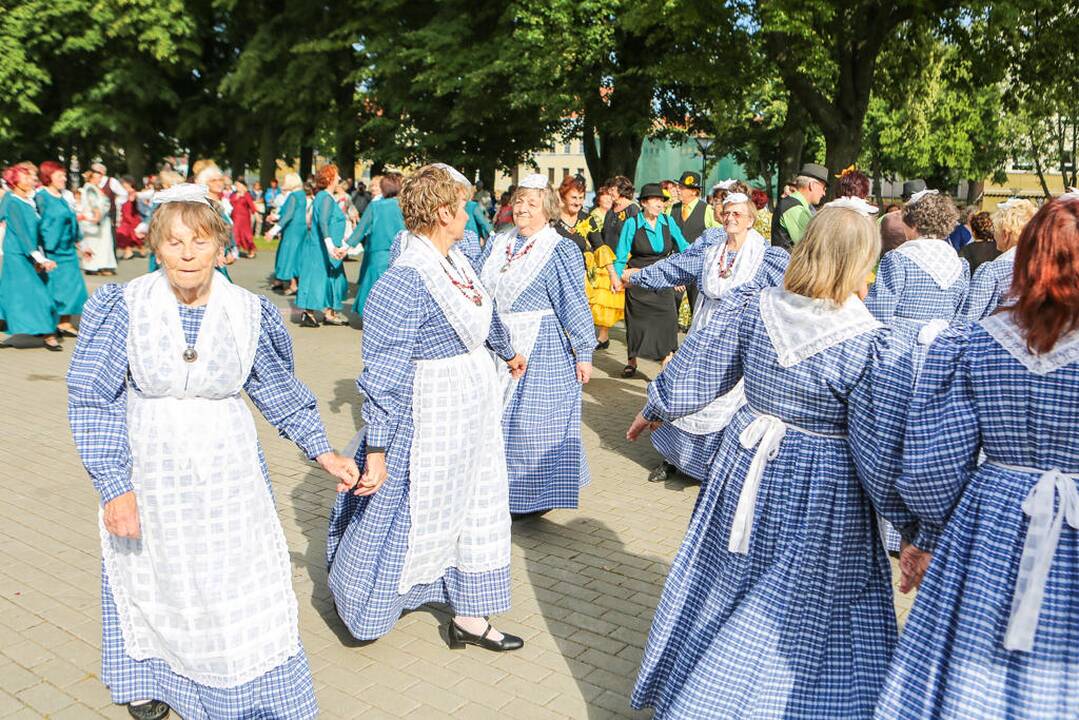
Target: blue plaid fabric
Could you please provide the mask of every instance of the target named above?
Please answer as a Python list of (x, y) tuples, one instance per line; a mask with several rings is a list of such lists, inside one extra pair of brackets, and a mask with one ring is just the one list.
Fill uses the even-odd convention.
[[(77, 345), (68, 374), (69, 416), (76, 445), (85, 466), (104, 503), (130, 490), (131, 455), (127, 440), (126, 407), (128, 313), (120, 285), (109, 284), (96, 291), (84, 308)], [(135, 661), (125, 653), (119, 623), (107, 577), (103, 571), (102, 594), (102, 677), (117, 703), (150, 698), (164, 700), (187, 720), (234, 718), (313, 718), (318, 712), (306, 659), (302, 651), (281, 665), (257, 679), (233, 689), (207, 688), (172, 672), (162, 660)], [(277, 308), (262, 297), (261, 334), (251, 374), (244, 388), (268, 421), (293, 440), (311, 457), (331, 450), (312, 393), (294, 376), (291, 341)], [(180, 318), (188, 342), (194, 344), (205, 309), (180, 306)], [(272, 491), (261, 448), (259, 452), (268, 491)]]
[[(483, 252), (478, 235), (474, 232), (466, 229), (462, 238), (456, 246), (469, 260), (478, 274), (480, 269), (479, 260)], [(391, 245), (390, 256), (390, 263), (393, 264), (399, 256), (401, 252), (401, 232), (395, 236)]]
[(877, 709), (876, 718), (1076, 718), (1079, 710), (1079, 533), (1065, 525), (1051, 567), (1032, 652), (1007, 651), (1003, 646), (1028, 521), (1021, 506), (1039, 476), (986, 464), (975, 466), (980, 448), (992, 461), (1079, 474), (1079, 363), (1075, 362), (1043, 376), (1030, 373), (978, 325), (954, 328), (938, 337), (930, 349), (911, 404), (899, 493), (924, 523), (945, 526), (891, 665)]
[[(909, 348), (903, 337), (885, 329), (862, 334), (787, 368), (781, 368), (760, 317), (756, 292), (746, 286), (731, 293), (706, 328), (691, 334), (672, 361), (650, 386), (645, 417), (669, 420), (695, 411), (744, 376), (749, 406), (737, 412), (725, 435), (660, 598), (632, 699), (634, 708), (654, 707), (656, 718), (866, 718), (871, 715), (896, 637), (889, 562), (878, 540), (874, 508), (904, 528), (913, 530), (913, 517), (893, 489), (900, 467), (905, 408), (911, 390)], [(747, 555), (727, 551), (732, 522), (753, 451), (742, 448), (738, 436), (754, 418), (754, 408), (812, 432), (849, 435), (848, 439), (807, 434), (791, 427), (764, 472), (759, 491)]]
[(991, 315), (1003, 301), (1011, 285), (1014, 267), (1014, 252), (1010, 252), (980, 266), (971, 280), (970, 289), (961, 314), (964, 319), (970, 322), (975, 322)]
[[(555, 315), (544, 318), (527, 369), (502, 417), (509, 478), (510, 511), (514, 513), (528, 513), (559, 507), (575, 509), (578, 505), (579, 488), (591, 481), (581, 439), (581, 416), (582, 390), (576, 379), (576, 362), (591, 362), (596, 340), (592, 317), (581, 279), (585, 273), (581, 252), (572, 241), (562, 238), (545, 267), (515, 301), (511, 310), (516, 312), (552, 309)], [(494, 246), (489, 242), (480, 260), (481, 268)], [(518, 237), (514, 251), (523, 246), (524, 238)]]
[[(361, 413), (366, 426), (365, 443), (357, 453), (357, 461), (363, 463), (368, 445), (385, 449), (388, 477), (378, 494), (362, 498), (346, 493), (338, 495), (329, 520), (327, 547), (330, 586), (339, 616), (357, 639), (374, 639), (390, 631), (402, 612), (432, 602), (449, 604), (458, 615), (483, 616), (503, 612), (510, 607), (510, 568), (484, 573), (464, 573), (450, 567), (440, 581), (413, 587), (406, 595), (397, 592), (406, 552), (410, 525), (409, 502), (410, 449), (414, 430), (411, 410), (415, 361), (463, 355), (467, 351), (435, 300), (425, 290), (421, 276), (416, 269), (393, 265), (376, 282), (366, 304), (363, 344), (364, 369), (357, 383), (365, 399)], [(495, 314), (487, 346), (506, 359), (514, 355), (507, 330)]]
[[(704, 435), (689, 433), (669, 423), (665, 423), (650, 435), (652, 444), (665, 460), (686, 475), (701, 482), (705, 482), (722, 439), (723, 431)], [(644, 269), (632, 276), (632, 284), (655, 290), (682, 285), (702, 286), (704, 267), (704, 251), (712, 245), (724, 242), (727, 234), (720, 228), (712, 228), (705, 231), (686, 251), (674, 254)], [(790, 256), (785, 249), (769, 246), (752, 284), (758, 287), (781, 285)], [(737, 253), (729, 252), (727, 262), (734, 262)]]

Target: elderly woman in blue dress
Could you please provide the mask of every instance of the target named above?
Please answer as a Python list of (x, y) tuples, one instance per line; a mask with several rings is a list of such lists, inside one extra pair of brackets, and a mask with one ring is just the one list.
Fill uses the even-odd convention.
[(367, 297), (375, 283), (390, 265), (393, 240), (405, 227), (397, 197), (402, 180), (402, 174), (390, 171), (379, 179), (382, 197), (368, 206), (355, 229), (347, 240), (348, 247), (353, 247), (362, 244), (364, 250), (358, 279), (353, 311), (362, 317)]
[(54, 161), (44, 161), (38, 170), (43, 189), (34, 197), (41, 220), (39, 229), (42, 248), (51, 261), (57, 262), (57, 266), (49, 276), (49, 289), (55, 303), (59, 319), (57, 330), (61, 336), (76, 337), (77, 332), (72, 322), (72, 316), (81, 314), (83, 306), (88, 297), (87, 289), (79, 265), (79, 256), (87, 256), (93, 252), (81, 246), (81, 232), (74, 206), (74, 197), (66, 190), (67, 174), (61, 165)]
[[(744, 193), (727, 194), (718, 213), (723, 227), (707, 229), (686, 251), (675, 254), (642, 269), (626, 269), (624, 276), (629, 286), (655, 290), (693, 285), (699, 289), (690, 332), (704, 328), (724, 295), (747, 283), (760, 287), (770, 287), (781, 283), (790, 255), (781, 248), (771, 246), (753, 227), (756, 217), (756, 206)], [(651, 434), (652, 443), (665, 460), (649, 474), (648, 481), (663, 482), (677, 470), (700, 482), (706, 481), (725, 428), (736, 410), (744, 403), (744, 387), (740, 381), (731, 392), (716, 399), (698, 413), (658, 426)]]
[(302, 327), (317, 328), (320, 324), (314, 313), (322, 311), (324, 325), (341, 326), (349, 324), (341, 311), (349, 287), (342, 264), (348, 250), (344, 242), (346, 216), (333, 196), (340, 180), (336, 166), (330, 163), (319, 170), (315, 180), (317, 192), (312, 201), (310, 228), (301, 251), (299, 283), (295, 303), (303, 312), (299, 323)]
[[(1013, 305), (974, 324), (958, 326), (943, 333), (931, 345), (911, 403), (899, 494), (925, 525), (945, 528), (938, 541), (914, 544), (933, 555), (891, 665), (875, 716), (881, 720), (947, 718), (1079, 718), (1079, 441), (1079, 218), (1079, 193), (1046, 203), (1024, 229), (1014, 256)], [(924, 569), (924, 562), (910, 564), (915, 574)], [(975, 465), (980, 450), (987, 461)]]
[(5, 319), (7, 332), (12, 335), (31, 335), (40, 337), (46, 350), (56, 352), (62, 350), (57, 334), (58, 316), (55, 303), (48, 287), (49, 279), (48, 274), (56, 270), (58, 264), (47, 257), (40, 247), (40, 218), (34, 198), (36, 167), (27, 162), (8, 167), (4, 172), (4, 180), (11, 189), (4, 196), (0, 218), (6, 227), (3, 242), (3, 261), (0, 273), (0, 318)]
[(542, 174), (525, 177), (511, 199), (515, 227), (490, 239), (483, 250), (481, 276), (512, 336), (514, 347), (529, 360), (529, 374), (517, 381), (502, 373), (506, 405), (502, 422), (510, 482), (510, 511), (515, 514), (529, 514), (556, 508), (577, 508), (579, 490), (590, 478), (581, 438), (581, 385), (590, 379), (592, 354), (596, 343), (590, 308), (583, 288), (584, 262), (578, 247), (550, 226), (560, 215), (559, 199)]
[(910, 393), (909, 348), (904, 338), (881, 326), (861, 302), (880, 246), (875, 222), (851, 208), (826, 208), (816, 215), (792, 253), (783, 286), (758, 290), (745, 284), (728, 295), (703, 328), (690, 333), (680, 351), (648, 387), (648, 401), (626, 436), (633, 441), (648, 424), (691, 415), (732, 390), (743, 377), (746, 401), (730, 422), (669, 575), (654, 618), (632, 701), (635, 708), (654, 707), (656, 718), (870, 718), (897, 634), (888, 557), (876, 537), (875, 509), (894, 521), (909, 540), (920, 530), (893, 488), (900, 467), (904, 409)]
[(298, 174), (288, 172), (282, 183), (282, 192), (287, 193), (282, 206), (272, 212), (276, 214), (280, 238), (275, 258), (275, 285), (285, 296), (292, 296), (297, 292), (301, 253), (307, 233), (306, 211), (307, 207), (307, 196), (303, 189), (303, 184)]
[(966, 321), (975, 322), (992, 315), (1005, 299), (1012, 283), (1017, 243), (1025, 225), (1032, 219), (1038, 208), (1029, 200), (1011, 199), (1000, 205), (994, 221), (996, 245), (1001, 254), (993, 260), (982, 264), (971, 279), (969, 291), (962, 310), (962, 316)]
[(360, 476), (354, 462), (331, 451), (313, 396), (293, 374), (291, 341), (275, 305), (228, 282), (215, 268), (230, 232), (199, 185), (181, 185), (161, 195), (147, 238), (163, 267), (123, 285), (109, 284), (96, 291), (84, 308), (80, 335), (68, 375), (69, 415), (76, 446), (101, 500), (103, 679), (116, 703), (126, 703), (133, 718), (163, 718), (172, 706), (187, 720), (262, 717), (310, 719), (318, 713), (309, 670), (300, 642), (288, 547), (274, 507), (269, 479), (252, 417), (240, 393), (245, 391), (266, 419), (341, 482), (352, 485)]
[(409, 236), (398, 259), (375, 284), (366, 304), (363, 343), (363, 371), (357, 383), (365, 399), (362, 410), (365, 426), (358, 456), (364, 464), (364, 476), (356, 490), (339, 494), (330, 518), (328, 539), (329, 585), (339, 615), (356, 639), (375, 639), (390, 631), (402, 612), (432, 602), (448, 604), (455, 615), (447, 630), (451, 647), (473, 644), (496, 652), (522, 647), (522, 639), (495, 630), (485, 617), (506, 611), (510, 604), (510, 523), (505, 454), (500, 426), (501, 404), (498, 365), (518, 377), (525, 371), (525, 359), (515, 352), (490, 296), (467, 259), (455, 246), (464, 232), (466, 194), (446, 170), (428, 164), (404, 181), (399, 200)]

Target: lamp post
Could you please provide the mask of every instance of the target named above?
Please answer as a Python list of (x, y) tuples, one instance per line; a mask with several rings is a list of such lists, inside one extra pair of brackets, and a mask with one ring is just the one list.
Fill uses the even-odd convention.
[(714, 144), (714, 139), (703, 137), (695, 136), (694, 140), (702, 157), (702, 167), (701, 180), (702, 186), (707, 185), (707, 155), (709, 148)]

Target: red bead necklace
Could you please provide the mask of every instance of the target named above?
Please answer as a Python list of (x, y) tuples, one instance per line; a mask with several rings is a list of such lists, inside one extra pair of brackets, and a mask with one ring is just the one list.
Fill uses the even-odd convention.
[[(463, 295), (477, 306), (481, 306), (483, 301), (481, 292), (475, 288), (475, 283), (467, 279), (461, 280), (455, 279), (444, 263), (442, 268), (447, 277), (450, 281)], [(452, 268), (452, 263), (447, 260)], [(458, 270), (454, 267), (455, 272)]]
[(537, 233), (526, 244), (521, 250), (516, 253), (512, 252), (513, 240), (507, 243), (505, 252), (506, 256), (506, 261), (499, 272), (505, 273), (510, 269), (511, 263), (522, 258), (529, 253), (534, 246), (536, 241)]

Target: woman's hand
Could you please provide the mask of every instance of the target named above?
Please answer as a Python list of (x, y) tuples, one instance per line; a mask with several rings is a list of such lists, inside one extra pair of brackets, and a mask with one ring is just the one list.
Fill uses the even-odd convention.
[(901, 577), (899, 589), (903, 594), (908, 593), (912, 590), (918, 588), (931, 561), (932, 557), (931, 553), (923, 551), (911, 544), (902, 542), (899, 563), (901, 571)]
[(39, 270), (46, 272), (51, 272), (56, 269), (57, 265), (56, 261), (49, 260), (45, 260), (44, 262), (38, 265)]
[(509, 368), (512, 378), (517, 379), (523, 376), (527, 368), (527, 359), (519, 353), (512, 358), (506, 361), (506, 363)]
[(387, 477), (385, 452), (369, 452), (366, 457), (366, 465), (359, 484), (353, 492), (354, 495), (361, 496), (371, 495), (378, 491)]
[(632, 276), (640, 272), (640, 268), (626, 268), (623, 272), (621, 276), (621, 280), (623, 284), (633, 284), (631, 280)]
[(577, 379), (580, 384), (585, 384), (589, 382), (593, 371), (593, 365), (589, 362), (578, 362), (576, 365), (576, 373)]
[(622, 281), (613, 266), (608, 266), (608, 270), (611, 282), (612, 289), (616, 292), (621, 292), (624, 288)]
[(329, 452), (318, 455), (315, 459), (323, 469), (338, 480), (337, 492), (343, 492), (355, 486), (360, 479), (360, 472), (354, 460), (343, 456), (335, 452)]
[(137, 507), (136, 497), (134, 491), (128, 491), (105, 503), (103, 519), (106, 530), (113, 535), (124, 538), (138, 539), (141, 535), (141, 531)]
[(645, 429), (652, 430), (658, 428), (661, 423), (658, 421), (649, 421), (639, 412), (634, 419), (626, 434), (627, 441), (636, 441), (640, 435)]

